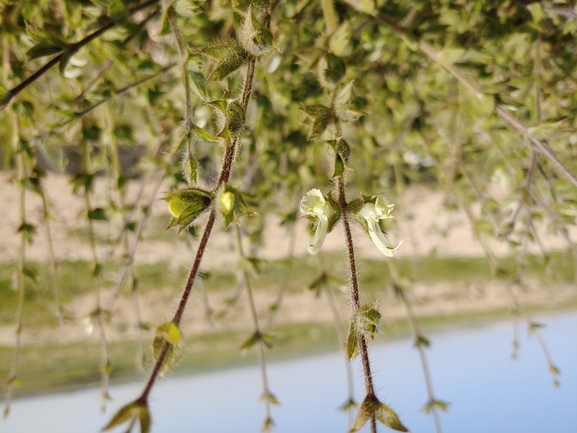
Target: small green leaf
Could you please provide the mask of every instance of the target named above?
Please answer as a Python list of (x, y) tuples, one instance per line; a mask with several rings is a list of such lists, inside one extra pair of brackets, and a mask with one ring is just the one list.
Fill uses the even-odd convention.
[(275, 427), (275, 424), (272, 418), (271, 417), (267, 417), (263, 423), (261, 430), (264, 433), (271, 433), (273, 428)]
[(346, 72), (346, 66), (343, 60), (333, 54), (329, 53), (320, 59), (318, 64), (319, 76), (319, 81), (322, 86), (326, 88), (335, 88), (335, 86), (344, 76)]
[(342, 411), (346, 411), (345, 412), (357, 407), (358, 405), (355, 401), (354, 399), (350, 398), (346, 401), (340, 407), (339, 405), (338, 410)]
[(420, 410), (427, 414), (431, 413), (434, 408), (437, 408), (442, 411), (445, 412), (447, 411), (450, 403), (445, 401), (433, 399), (430, 399)]
[(358, 213), (364, 205), (364, 201), (362, 197), (354, 199), (347, 204), (347, 207), (348, 211), (354, 214)]
[(76, 52), (70, 49), (66, 51), (65, 51), (62, 56), (59, 63), (59, 70), (62, 75), (65, 75), (65, 71), (68, 64), (68, 63), (74, 55), (75, 53)]
[(38, 271), (34, 268), (31, 266), (27, 264), (22, 268), (22, 272), (25, 276), (29, 278), (35, 283), (37, 283), (37, 281)]
[(327, 283), (328, 282), (328, 278), (327, 274), (324, 272), (320, 275), (307, 286), (308, 290), (312, 291), (315, 295), (315, 297), (319, 297), (322, 289)]
[(415, 337), (414, 346), (415, 347), (430, 347), (430, 340), (428, 339), (424, 336), (420, 334), (419, 334)]
[(183, 172), (187, 181), (189, 185), (197, 184), (199, 177), (199, 163), (197, 159), (192, 155), (189, 151), (183, 161), (182, 168), (183, 166)]
[(535, 331), (541, 328), (543, 328), (546, 326), (542, 323), (536, 322), (530, 322), (528, 328), (528, 335), (532, 335)]
[(228, 56), (232, 53), (242, 50), (242, 47), (237, 40), (224, 40), (210, 43), (202, 47), (199, 52), (210, 57), (217, 59), (221, 59)]
[(136, 402), (132, 402), (120, 408), (115, 414), (109, 422), (102, 430), (103, 431), (110, 430), (118, 426), (135, 418), (140, 410), (139, 406)]
[(354, 325), (356, 332), (361, 334), (367, 338), (373, 339), (379, 331), (381, 314), (377, 310), (375, 305), (365, 305), (360, 307), (354, 315), (353, 318)]
[(51, 44), (47, 42), (42, 42), (37, 44), (30, 48), (27, 52), (27, 56), (29, 60), (33, 60), (37, 58), (48, 56), (60, 53), (65, 50), (62, 46), (58, 46)]
[(366, 396), (359, 409), (353, 426), (349, 431), (349, 433), (353, 433), (359, 431), (367, 422), (373, 416), (384, 425), (397, 431), (408, 432), (408, 430), (400, 421), (397, 414), (388, 406), (380, 402), (374, 394), (370, 394)]
[(94, 178), (94, 174), (82, 173), (77, 173), (69, 180), (72, 185), (72, 191), (75, 195), (81, 187), (85, 188), (87, 192), (92, 191), (92, 187)]
[(329, 46), (330, 50), (333, 54), (337, 56), (341, 56), (344, 54), (345, 50), (351, 39), (351, 32), (350, 25), (348, 21), (346, 21), (332, 34), (329, 40)]
[(351, 97), (354, 80), (352, 80), (340, 90), (335, 98), (334, 104), (337, 111), (343, 109), (349, 101)]
[(88, 211), (88, 218), (91, 220), (98, 220), (107, 221), (108, 219), (105, 210), (102, 208), (95, 208), (95, 209)]
[(209, 99), (209, 95), (205, 77), (201, 72), (194, 71), (189, 72), (189, 77), (191, 81), (193, 91), (201, 100), (206, 101)]
[(275, 405), (279, 405), (281, 404), (275, 395), (269, 391), (264, 393), (263, 393), (260, 398), (261, 401), (266, 401), (270, 403)]
[(26, 222), (24, 222), (18, 227), (17, 231), (18, 233), (22, 233), (22, 235), (24, 239), (28, 244), (32, 244), (33, 242), (34, 235), (36, 234), (36, 227), (33, 225)]
[(170, 22), (170, 18), (169, 16), (171, 12), (172, 4), (175, 2), (172, 0), (165, 7), (161, 19), (161, 24), (157, 33), (156, 36), (163, 36), (171, 34), (172, 31)]
[(218, 139), (209, 133), (209, 132), (202, 128), (195, 126), (194, 126), (192, 130), (192, 133), (196, 135), (199, 140), (203, 141), (214, 142), (218, 142)]
[(172, 344), (167, 342), (164, 338), (160, 336), (156, 336), (153, 341), (153, 356), (156, 362), (157, 361), (163, 349), (165, 344), (168, 344), (168, 348), (161, 367), (160, 372), (163, 375), (171, 371), (181, 359), (183, 354), (184, 348), (183, 344)]
[(148, 407), (144, 405), (139, 405), (138, 417), (140, 425), (140, 432), (143, 433), (150, 433), (151, 419), (150, 413)]
[(356, 333), (355, 325), (352, 319), (349, 325), (349, 329), (346, 342), (346, 350), (348, 359), (351, 360), (357, 356), (359, 352), (359, 348), (357, 332)]
[(218, 81), (222, 80), (242, 66), (247, 59), (247, 57), (242, 55), (237, 54), (226, 57), (219, 62), (212, 71), (209, 77), (210, 81)]
[(371, 15), (375, 13), (375, 4), (374, 0), (345, 0), (345, 3), (349, 4), (351, 6), (361, 12)]
[(245, 123), (245, 114), (243, 108), (239, 104), (235, 102), (231, 102), (227, 108), (227, 115), (228, 127), (230, 131), (234, 134), (238, 134), (242, 129)]
[(124, 0), (112, 0), (108, 7), (108, 15), (115, 23), (120, 24), (125, 24), (129, 16), (128, 12), (126, 8)]
[(311, 140), (311, 139), (319, 137), (325, 130), (329, 124), (331, 120), (330, 118), (320, 117), (316, 119), (315, 119), (311, 128), (311, 130), (307, 138), (307, 139)]
[(246, 351), (252, 347), (260, 341), (261, 337), (260, 338), (260, 333), (256, 332), (255, 333), (251, 335), (248, 339), (243, 342), (240, 347), (241, 351)]

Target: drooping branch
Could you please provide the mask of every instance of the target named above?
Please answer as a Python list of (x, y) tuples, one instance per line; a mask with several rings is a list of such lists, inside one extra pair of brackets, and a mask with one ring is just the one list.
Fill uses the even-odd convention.
[[(118, 23), (111, 19), (106, 24), (83, 39), (75, 43), (70, 44), (67, 48), (53, 58), (37, 71), (18, 85), (8, 91), (4, 97), (0, 102), (0, 110), (6, 106), (13, 98), (41, 77), (64, 58), (65, 55), (73, 54), (109, 30), (115, 27)], [(141, 10), (153, 5), (159, 2), (159, 0), (150, 0), (142, 4), (135, 6), (129, 9), (127, 13), (130, 16)]]

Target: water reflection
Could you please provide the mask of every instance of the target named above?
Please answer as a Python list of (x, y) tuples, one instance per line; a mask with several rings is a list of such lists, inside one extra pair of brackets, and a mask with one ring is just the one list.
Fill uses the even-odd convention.
[[(577, 312), (540, 318), (547, 325), (543, 333), (555, 361), (562, 371), (561, 389), (554, 389), (543, 354), (535, 338), (527, 338), (524, 330), (520, 337), (520, 358), (514, 362), (510, 359), (513, 332), (511, 323), (504, 322), (481, 327), (455, 330), (431, 334), (433, 346), (428, 352), (437, 397), (451, 402), (449, 413), (440, 415), (445, 432), (475, 432), (577, 433)], [(157, 387), (151, 399), (154, 432), (216, 432), (255, 433), (260, 431), (264, 408), (257, 400), (260, 393), (259, 373), (257, 368), (240, 368), (224, 371), (163, 381)], [(346, 379), (342, 355), (336, 352), (325, 355), (273, 363), (269, 365), (271, 388), (283, 405), (272, 408), (277, 433), (310, 432), (346, 432), (348, 416), (335, 409), (346, 400)], [(379, 395), (396, 409), (404, 422), (414, 432), (434, 432), (433, 418), (418, 411), (427, 400), (418, 355), (409, 339), (373, 346), (372, 357)], [(57, 433), (98, 432), (105, 422), (99, 413), (98, 389), (89, 389), (78, 392), (21, 399), (13, 403), (11, 418), (0, 424), (0, 431), (4, 433)], [(114, 397), (113, 408), (135, 397), (142, 385), (115, 386), (111, 391)], [(357, 399), (361, 399), (363, 382), (360, 363), (354, 365)]]

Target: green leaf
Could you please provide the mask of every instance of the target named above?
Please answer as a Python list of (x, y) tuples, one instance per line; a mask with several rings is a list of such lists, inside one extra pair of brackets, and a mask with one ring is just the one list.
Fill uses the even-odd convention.
[(354, 327), (357, 333), (361, 334), (367, 338), (373, 339), (378, 332), (379, 332), (381, 315), (377, 310), (375, 305), (364, 305), (359, 308), (353, 317)]
[(192, 155), (189, 152), (183, 161), (183, 171), (188, 184), (191, 185), (198, 183), (199, 175), (199, 163), (197, 159)]
[(255, 332), (246, 340), (242, 343), (240, 347), (241, 351), (246, 351), (251, 348), (261, 340), (261, 338), (260, 333), (256, 332)]
[(415, 337), (414, 346), (415, 347), (430, 347), (430, 340), (428, 339), (424, 336), (420, 334), (419, 334)]
[(108, 219), (105, 210), (102, 208), (95, 208), (95, 209), (88, 211), (88, 218), (91, 220), (98, 220), (107, 221)]
[(447, 411), (450, 403), (441, 400), (431, 399), (421, 408), (421, 412), (422, 411), (427, 414), (431, 413), (434, 408), (437, 408), (442, 411), (445, 412)]
[(264, 433), (271, 433), (273, 428), (275, 427), (275, 424), (272, 418), (271, 417), (267, 417), (263, 423), (261, 430)]
[(120, 408), (115, 414), (109, 422), (102, 430), (103, 431), (110, 430), (122, 424), (131, 420), (137, 416), (140, 410), (139, 406), (136, 402), (132, 402)]
[(351, 39), (351, 30), (350, 25), (348, 21), (346, 21), (332, 34), (329, 40), (329, 48), (332, 53), (337, 56), (343, 56), (345, 50)]
[(529, 323), (528, 330), (528, 335), (532, 335), (535, 331), (541, 328), (543, 328), (546, 326), (542, 323), (536, 322), (534, 322), (533, 321)]
[(189, 77), (192, 85), (192, 89), (195, 94), (203, 101), (207, 101), (209, 99), (209, 95), (205, 77), (202, 73), (194, 71), (189, 72)]
[(25, 265), (22, 269), (22, 273), (29, 278), (35, 283), (37, 283), (37, 278), (38, 274), (37, 270), (29, 265)]
[(228, 127), (230, 131), (234, 134), (239, 133), (242, 129), (245, 123), (245, 114), (243, 108), (239, 104), (235, 102), (231, 102), (227, 108), (227, 115)]
[(328, 282), (328, 278), (327, 274), (324, 272), (320, 275), (307, 286), (308, 290), (312, 291), (315, 295), (315, 297), (319, 297), (322, 289), (327, 283)]
[(252, 6), (251, 4), (249, 7), (242, 25), (239, 31), (239, 40), (245, 50), (252, 55), (256, 57), (263, 55), (271, 49), (273, 45), (271, 32), (257, 20), (253, 13)]
[(165, 344), (169, 344), (168, 345), (167, 351), (160, 369), (160, 374), (164, 375), (171, 371), (181, 359), (184, 349), (184, 345), (180, 343), (176, 344), (172, 344), (167, 342), (162, 336), (156, 336), (153, 341), (153, 356), (156, 362), (157, 361), (163, 349)]
[(92, 192), (92, 186), (94, 179), (94, 175), (86, 173), (77, 173), (69, 180), (72, 185), (72, 192), (77, 195), (79, 188), (84, 188), (88, 192)]
[(210, 57), (217, 59), (221, 59), (229, 56), (233, 53), (241, 52), (243, 50), (241, 46), (238, 41), (234, 40), (224, 40), (210, 43), (202, 47), (199, 52)]
[(138, 413), (138, 417), (140, 425), (140, 432), (143, 433), (150, 433), (151, 419), (150, 413), (148, 407), (144, 405), (140, 405)]
[(264, 393), (263, 393), (260, 398), (261, 401), (265, 401), (275, 405), (279, 405), (281, 404), (275, 395), (269, 391)]
[(358, 405), (355, 401), (354, 399), (350, 398), (346, 401), (340, 407), (339, 405), (338, 410), (343, 411), (345, 412), (357, 407)]
[(196, 126), (194, 126), (191, 132), (201, 141), (216, 142), (218, 142), (218, 139), (204, 129)]
[(329, 53), (321, 58), (318, 63), (319, 81), (322, 86), (330, 89), (334, 88), (337, 83), (339, 83), (346, 73), (346, 66), (343, 60), (333, 54)]
[(61, 53), (65, 49), (61, 46), (57, 46), (47, 42), (42, 42), (35, 45), (29, 49), (26, 53), (29, 60), (33, 60), (37, 58), (48, 56)]
[(170, 18), (169, 16), (171, 12), (172, 4), (175, 2), (172, 0), (165, 7), (161, 19), (161, 24), (157, 33), (156, 36), (165, 36), (171, 34), (172, 30), (170, 22)]
[(560, 138), (571, 135), (575, 132), (572, 128), (570, 128), (566, 119), (558, 121), (547, 121), (543, 122), (536, 126), (528, 128), (529, 133), (539, 140), (547, 140), (556, 138)]
[(70, 49), (63, 53), (61, 60), (60, 58), (59, 66), (59, 70), (62, 75), (65, 75), (65, 71), (68, 64), (71, 59), (74, 55), (75, 53), (76, 52)]
[(344, 0), (345, 2), (354, 8), (359, 11), (367, 14), (372, 15), (375, 13), (375, 5), (374, 0)]
[(347, 207), (348, 211), (354, 214), (358, 213), (364, 205), (364, 201), (362, 197), (351, 200), (347, 205)]
[(349, 431), (349, 433), (353, 433), (359, 431), (373, 416), (384, 425), (397, 431), (408, 432), (408, 430), (400, 421), (397, 414), (388, 406), (380, 402), (374, 394), (370, 394), (366, 396), (359, 409), (353, 426)]
[(222, 80), (242, 66), (246, 62), (248, 58), (246, 55), (242, 55), (237, 53), (235, 53), (218, 62), (217, 64), (209, 76), (210, 81), (218, 81)]
[(352, 80), (347, 84), (338, 92), (334, 102), (337, 111), (343, 109), (350, 99), (352, 94), (353, 85), (355, 80)]
[(129, 14), (125, 4), (124, 0), (112, 0), (108, 8), (108, 15), (115, 23), (120, 24), (124, 24), (128, 20)]
[(329, 124), (331, 122), (332, 118), (326, 117), (319, 117), (314, 120), (314, 121), (312, 125), (311, 130), (307, 138), (308, 139), (310, 140), (314, 138), (318, 138), (325, 130)]
[(355, 358), (359, 353), (359, 346), (357, 333), (355, 328), (355, 324), (352, 319), (349, 325), (349, 329), (346, 342), (346, 351), (348, 359), (351, 360)]
[(28, 244), (32, 244), (33, 242), (34, 235), (36, 234), (36, 227), (33, 225), (26, 222), (24, 222), (18, 227), (17, 231), (18, 233), (22, 233), (22, 235), (24, 239)]

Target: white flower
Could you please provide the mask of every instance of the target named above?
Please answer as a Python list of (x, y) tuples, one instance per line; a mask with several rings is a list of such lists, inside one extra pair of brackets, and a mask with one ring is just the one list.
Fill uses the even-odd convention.
[(374, 203), (365, 203), (359, 212), (359, 215), (365, 219), (367, 223), (369, 235), (379, 250), (387, 257), (393, 257), (402, 243), (402, 240), (395, 248), (393, 245), (385, 236), (381, 230), (379, 224), (379, 220), (383, 219), (394, 218), (391, 214), (394, 208), (394, 204), (390, 203), (386, 197), (379, 195)]
[(300, 208), (301, 212), (307, 215), (311, 215), (317, 218), (317, 222), (314, 235), (309, 241), (307, 249), (310, 254), (315, 254), (319, 252), (328, 231), (329, 223), (329, 219), (335, 212), (329, 202), (325, 199), (320, 190), (316, 189), (311, 189), (302, 199), (300, 203)]

